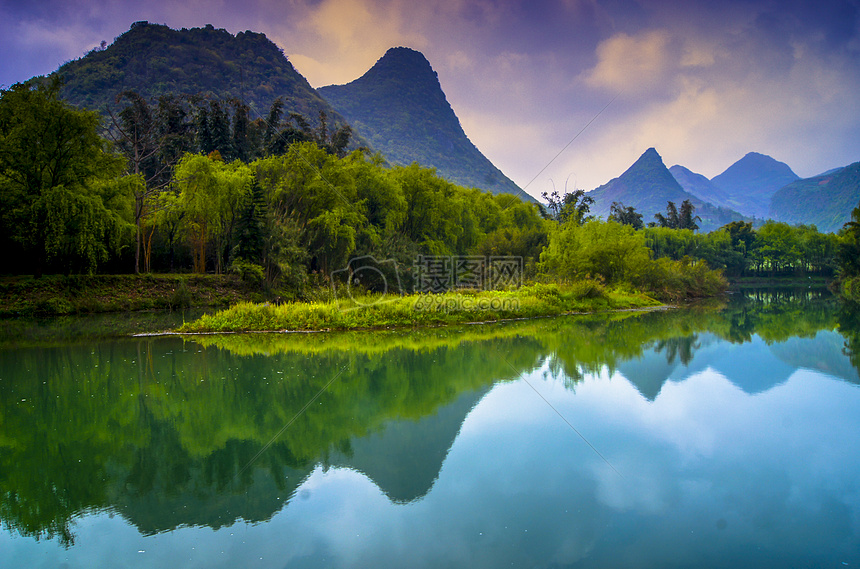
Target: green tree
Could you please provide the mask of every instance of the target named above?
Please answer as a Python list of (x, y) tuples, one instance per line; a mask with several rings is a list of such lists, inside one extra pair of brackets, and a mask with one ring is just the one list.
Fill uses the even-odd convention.
[(598, 277), (611, 284), (622, 282), (635, 282), (650, 261), (650, 255), (643, 235), (628, 225), (623, 225), (614, 221), (603, 222), (598, 220), (592, 220), (580, 226), (575, 223), (564, 223), (550, 234), (549, 243), (540, 257), (541, 265), (544, 272), (566, 280), (574, 280), (590, 277)]
[(609, 219), (625, 225), (628, 225), (637, 230), (643, 228), (644, 226), (641, 213), (637, 213), (633, 206), (624, 206), (624, 204), (620, 202), (612, 202), (610, 209), (610, 214)]
[(122, 160), (106, 151), (104, 141), (98, 135), (99, 118), (96, 113), (74, 109), (59, 98), (60, 82), (55, 80), (49, 83), (36, 85), (18, 84), (0, 92), (0, 204), (4, 208), (5, 229), (31, 256), (34, 273), (39, 277), (50, 261), (58, 261), (64, 270), (95, 271), (99, 263), (106, 261), (111, 251), (118, 251), (129, 223), (122, 215), (124, 197), (118, 194), (129, 188), (126, 183), (115, 182), (121, 173)]
[(175, 182), (179, 194), (174, 205), (183, 213), (182, 222), (191, 243), (194, 254), (194, 272), (205, 273), (207, 250), (210, 242), (215, 245), (215, 271), (220, 274), (227, 265), (227, 257), (232, 248), (231, 241), (237, 221), (249, 197), (252, 177), (251, 167), (237, 161), (228, 164), (215, 157), (187, 154), (176, 167)]
[(850, 221), (844, 224), (839, 236), (839, 241), (838, 258), (840, 275), (844, 278), (860, 276), (860, 204), (852, 210)]
[(696, 221), (701, 221), (701, 218), (695, 214), (695, 206), (687, 199), (682, 202), (679, 214), (679, 220), (678, 229), (688, 229), (694, 231), (698, 231), (699, 227)]
[[(127, 159), (127, 172), (135, 176), (137, 182), (131, 186), (134, 203), (133, 219), (136, 228), (135, 235), (135, 251), (134, 272), (139, 274), (142, 240), (146, 221), (151, 216), (157, 195), (169, 181), (169, 176), (164, 175), (174, 166), (174, 162), (164, 160), (165, 154), (162, 149), (167, 143), (165, 131), (159, 124), (159, 116), (145, 99), (133, 91), (122, 91), (116, 98), (117, 104), (125, 98), (129, 103), (117, 113), (109, 111), (111, 123), (106, 132), (117, 148)], [(145, 256), (145, 271), (150, 272), (149, 262), (150, 256), (147, 252)]]
[(578, 225), (582, 224), (593, 219), (593, 216), (589, 216), (590, 206), (594, 204), (594, 199), (586, 194), (584, 190), (579, 189), (572, 192), (567, 192), (561, 197), (556, 190), (549, 194), (544, 192), (541, 197), (547, 201), (549, 209), (552, 213), (553, 218), (562, 223), (571, 220)]
[(655, 216), (657, 226), (665, 228), (675, 229), (679, 229), (679, 216), (676, 204), (670, 200), (667, 204), (666, 215), (658, 212)]

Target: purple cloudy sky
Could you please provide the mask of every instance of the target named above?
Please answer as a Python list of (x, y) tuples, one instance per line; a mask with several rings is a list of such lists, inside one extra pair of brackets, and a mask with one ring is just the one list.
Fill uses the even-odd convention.
[[(422, 50), (438, 73), (444, 91), (472, 141), (511, 178), (534, 195), (554, 187), (591, 189), (622, 173), (647, 147), (655, 146), (668, 166), (678, 163), (712, 178), (750, 150), (765, 153), (787, 163), (803, 177), (860, 160), (860, 0), (724, 0), (720, 2), (636, 0), (423, 0), (301, 0), (187, 1), (0, 0), (0, 85), (7, 86), (37, 74), (50, 73), (63, 63), (126, 31), (133, 21), (146, 20), (175, 27), (198, 27), (209, 23), (235, 33), (248, 29), (264, 33), (280, 47), (313, 86), (347, 82), (363, 74), (389, 47), (402, 45)], [(544, 172), (540, 172), (593, 118), (593, 122)]]

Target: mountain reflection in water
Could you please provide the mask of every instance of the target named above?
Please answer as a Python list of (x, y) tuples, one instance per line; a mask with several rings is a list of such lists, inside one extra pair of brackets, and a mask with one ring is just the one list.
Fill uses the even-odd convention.
[[(67, 554), (86, 549), (81, 522), (103, 511), (133, 526), (141, 537), (188, 531), (188, 528), (231, 529), (239, 520), (265, 526), (333, 480), (347, 480), (334, 472), (352, 472), (372, 482), (390, 505), (434, 510), (427, 501), (447, 471), (444, 491), (450, 493), (463, 468), (476, 477), (476, 468), (499, 502), (460, 496), (470, 514), (439, 534), (474, 528), (476, 535), (495, 518), (534, 528), (538, 535), (505, 539), (502, 530), (495, 556), (474, 558), (477, 566), (492, 566), (504, 558), (538, 566), (612, 559), (624, 534), (641, 541), (649, 534), (638, 525), (675, 503), (681, 509), (670, 526), (678, 531), (696, 515), (686, 496), (694, 487), (670, 491), (646, 486), (665, 476), (668, 479), (683, 471), (682, 462), (656, 466), (652, 457), (666, 450), (592, 414), (607, 404), (645, 412), (630, 393), (639, 393), (647, 405), (679, 413), (667, 405), (682, 393), (694, 399), (708, 394), (715, 402), (744, 399), (728, 393), (720, 380), (747, 396), (760, 396), (805, 374), (856, 387), (859, 316), (821, 291), (753, 291), (718, 304), (644, 313), (621, 313), (415, 331), (96, 340), (72, 345), (30, 346), (0, 350), (0, 518), (9, 532), (0, 547), (12, 549), (23, 563), (50, 543), (65, 546)], [(860, 504), (830, 503), (829, 530), (839, 547), (818, 536), (811, 540), (838, 556), (843, 545), (855, 543)], [(706, 522), (721, 532), (752, 522), (749, 531), (763, 540), (761, 524), (779, 527), (783, 523), (760, 510), (744, 523), (737, 512)], [(365, 566), (377, 554), (364, 551), (361, 564), (329, 550), (339, 541), (275, 566), (321, 563), (327, 550), (342, 566)], [(549, 496), (529, 478), (569, 472), (565, 496)], [(713, 567), (757, 558), (741, 536), (728, 544), (727, 556)], [(549, 401), (622, 475), (615, 475), (545, 405)], [(568, 518), (553, 510), (562, 503), (589, 512), (567, 529), (547, 527)], [(478, 425), (492, 424), (504, 447), (476, 446)], [(593, 408), (580, 406), (596, 397), (596, 382), (612, 380)], [(776, 461), (761, 463), (768, 477), (781, 477)], [(8, 541), (10, 535), (41, 537), (41, 542)], [(857, 455), (843, 458), (846, 469), (859, 468)], [(709, 482), (701, 490), (731, 501)], [(731, 478), (732, 459), (716, 470)], [(438, 564), (459, 563), (426, 551)], [(474, 556), (474, 535), (461, 545)], [(629, 518), (613, 514), (614, 508), (639, 514)], [(554, 551), (558, 559), (545, 559), (541, 551)]]

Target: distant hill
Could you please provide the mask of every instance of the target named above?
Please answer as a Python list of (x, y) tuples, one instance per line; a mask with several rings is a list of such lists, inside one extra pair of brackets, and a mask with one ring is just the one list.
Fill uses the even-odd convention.
[(668, 201), (673, 201), (678, 207), (687, 198), (696, 208), (696, 213), (702, 220), (699, 224), (701, 232), (714, 230), (734, 220), (742, 219), (741, 215), (737, 212), (717, 207), (684, 190), (672, 174), (666, 167), (661, 157), (654, 148), (649, 148), (637, 161), (620, 176), (588, 193), (596, 201), (591, 209), (592, 214), (608, 218), (612, 202), (616, 201), (635, 208), (638, 213), (642, 213), (645, 224), (654, 220), (654, 215), (659, 212), (665, 213)]
[(318, 90), (347, 120), (360, 133), (393, 164), (408, 165), (414, 162), (435, 168), (440, 176), (459, 185), (478, 188), (496, 193), (512, 193), (528, 201), (534, 200), (508, 178), (485, 157), (468, 138), (442, 90), (436, 73), (427, 60), (420, 52), (404, 47), (391, 48), (364, 76), (344, 85), (325, 86)]
[(66, 81), (61, 95), (72, 104), (100, 111), (115, 105), (114, 98), (123, 90), (134, 90), (148, 100), (164, 94), (196, 94), (222, 99), (236, 98), (247, 103), (251, 109), (251, 118), (266, 117), (273, 101), (278, 97), (285, 99), (285, 112), (297, 112), (316, 123), (320, 110), (328, 113), (331, 123), (344, 123), (344, 119), (314, 90), (303, 76), (296, 71), (280, 49), (263, 34), (246, 31), (234, 36), (225, 30), (208, 25), (203, 28), (174, 30), (164, 25), (136, 22), (131, 28), (103, 50), (93, 50), (80, 59), (66, 63), (55, 72)]
[(707, 178), (703, 175), (694, 172), (680, 165), (675, 165), (669, 168), (669, 171), (684, 190), (704, 201), (715, 205), (719, 205), (728, 203), (728, 196)]
[(745, 215), (763, 218), (768, 217), (771, 198), (776, 191), (799, 178), (789, 166), (766, 155), (751, 151), (721, 174), (710, 180), (727, 197), (727, 201), (713, 201), (717, 205), (733, 209)]
[(769, 213), (772, 218), (792, 224), (814, 224), (821, 232), (836, 232), (850, 219), (852, 209), (860, 204), (860, 161), (846, 167), (811, 178), (797, 180), (781, 188), (772, 196)]

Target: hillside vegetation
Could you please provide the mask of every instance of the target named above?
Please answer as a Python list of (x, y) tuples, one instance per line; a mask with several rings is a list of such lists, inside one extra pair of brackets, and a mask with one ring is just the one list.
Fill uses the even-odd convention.
[(391, 49), (363, 76), (346, 85), (321, 87), (319, 91), (344, 116), (357, 131), (365, 135), (373, 147), (383, 153), (391, 163), (405, 166), (415, 162), (436, 169), (439, 175), (460, 185), (479, 188), (497, 193), (511, 193), (527, 201), (533, 200), (492, 164), (469, 140), (442, 90), (436, 73), (422, 53), (406, 48), (400, 47)]
[(770, 214), (772, 218), (794, 224), (814, 224), (823, 232), (836, 232), (850, 218), (851, 212), (860, 199), (860, 161), (831, 173), (811, 178), (797, 180), (783, 187), (774, 194), (771, 201)]
[(238, 100), (249, 106), (252, 118), (265, 117), (274, 101), (279, 97), (283, 98), (287, 112), (296, 112), (315, 120), (322, 110), (336, 123), (345, 122), (294, 68), (282, 51), (263, 34), (247, 31), (234, 36), (225, 30), (208, 25), (203, 28), (174, 30), (167, 26), (137, 21), (130, 29), (105, 48), (91, 51), (83, 58), (66, 63), (54, 73), (65, 81), (61, 96), (74, 105), (102, 112), (109, 108), (117, 108), (116, 96), (123, 91), (132, 90), (147, 100), (154, 100), (163, 95), (190, 95), (219, 100)]

